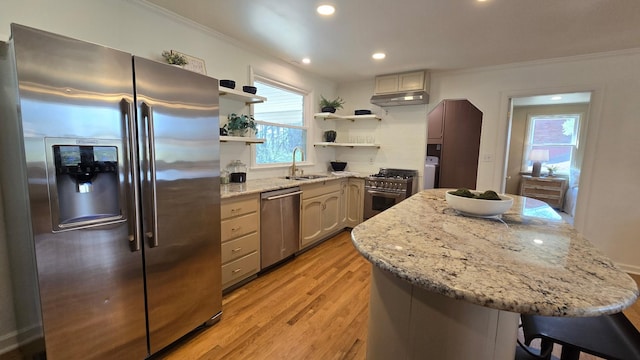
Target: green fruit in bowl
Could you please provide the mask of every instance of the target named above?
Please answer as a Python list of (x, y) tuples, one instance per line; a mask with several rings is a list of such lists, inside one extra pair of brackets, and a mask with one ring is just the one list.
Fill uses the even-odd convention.
[(479, 199), (488, 200), (502, 200), (496, 192), (492, 190), (488, 190), (482, 193), (476, 194), (465, 188), (461, 188), (454, 191), (449, 194), (462, 197)]

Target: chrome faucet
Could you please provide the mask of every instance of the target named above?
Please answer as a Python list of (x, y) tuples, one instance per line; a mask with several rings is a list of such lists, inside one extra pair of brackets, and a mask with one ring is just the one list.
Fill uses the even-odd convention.
[(301, 161), (304, 161), (304, 153), (302, 149), (300, 147), (296, 146), (293, 150), (292, 162), (292, 166), (290, 168), (290, 177), (295, 177), (297, 176), (296, 159), (296, 151), (299, 150), (301, 155)]

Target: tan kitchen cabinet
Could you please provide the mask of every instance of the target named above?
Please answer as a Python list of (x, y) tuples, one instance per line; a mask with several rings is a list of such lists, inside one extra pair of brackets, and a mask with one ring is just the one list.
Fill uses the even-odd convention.
[(249, 195), (223, 199), (221, 206), (221, 230), (222, 288), (226, 289), (244, 280), (257, 274), (260, 269), (260, 235), (259, 194)]
[(565, 178), (553, 177), (534, 177), (526, 175), (523, 175), (521, 181), (520, 195), (537, 199), (545, 202), (554, 208), (561, 209), (563, 205), (567, 181)]
[(339, 218), (339, 226), (342, 228), (347, 226), (347, 216), (348, 198), (348, 194), (349, 186), (348, 188), (349, 178), (345, 178), (340, 180), (340, 195)]
[(364, 179), (350, 178), (347, 185), (348, 186), (346, 206), (346, 221), (345, 226), (353, 228), (363, 221), (364, 199)]
[(425, 75), (425, 71), (416, 71), (412, 72), (396, 74), (383, 75), (375, 77), (375, 85), (374, 94), (384, 94), (408, 91), (417, 91), (426, 89), (425, 82), (426, 78)]
[(311, 245), (330, 236), (343, 228), (340, 225), (340, 207), (342, 202), (341, 195), (341, 179), (335, 180), (327, 180), (320, 183), (309, 184), (301, 186), (303, 192), (301, 206), (301, 235), (300, 248), (302, 249)]

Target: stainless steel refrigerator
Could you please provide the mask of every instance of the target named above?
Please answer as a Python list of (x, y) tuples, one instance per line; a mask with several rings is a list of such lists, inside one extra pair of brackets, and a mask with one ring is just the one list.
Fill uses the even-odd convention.
[(13, 24), (11, 40), (0, 48), (2, 188), (18, 335), (26, 358), (40, 358), (46, 348), (46, 359), (141, 359), (155, 353), (204, 323), (214, 323), (221, 313), (218, 83), (216, 79), (105, 47)]

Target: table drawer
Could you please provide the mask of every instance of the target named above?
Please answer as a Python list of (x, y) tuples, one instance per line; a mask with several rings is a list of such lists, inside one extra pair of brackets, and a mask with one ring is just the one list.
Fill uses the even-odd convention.
[(259, 222), (257, 213), (254, 212), (250, 214), (221, 221), (221, 238), (222, 242), (224, 242), (250, 233), (258, 231)]
[(237, 199), (230, 200), (228, 199), (223, 200), (221, 207), (221, 218), (225, 219), (246, 214), (253, 212), (257, 212), (259, 207), (259, 202), (257, 196), (252, 196), (250, 197), (244, 197)]
[(222, 265), (230, 261), (235, 260), (251, 253), (259, 250), (259, 242), (260, 240), (258, 234), (255, 232), (224, 243), (223, 242), (221, 247), (222, 251), (221, 255)]
[(558, 199), (562, 194), (562, 189), (558, 188), (551, 188), (531, 187), (525, 186), (522, 190), (522, 196), (538, 196), (547, 198), (551, 198)]
[(255, 252), (222, 266), (222, 279), (223, 289), (240, 281), (258, 272), (260, 267), (260, 259), (258, 253)]
[(561, 208), (563, 204), (566, 184), (566, 179), (552, 177), (542, 178), (527, 176), (523, 176), (521, 182), (520, 195), (537, 199), (546, 202), (551, 206), (555, 208)]

